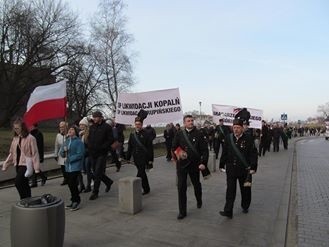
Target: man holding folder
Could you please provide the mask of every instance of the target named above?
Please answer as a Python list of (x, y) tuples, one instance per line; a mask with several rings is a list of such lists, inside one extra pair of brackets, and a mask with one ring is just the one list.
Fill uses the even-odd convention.
[(200, 172), (201, 170), (204, 176), (209, 175), (209, 171), (207, 165), (209, 155), (208, 146), (204, 136), (194, 125), (194, 120), (191, 114), (183, 117), (184, 128), (182, 130), (177, 132), (174, 138), (172, 148), (174, 160), (176, 160), (176, 164), (178, 181), (178, 189), (179, 213), (176, 219), (180, 220), (186, 217), (187, 205), (187, 198), (186, 194), (187, 186), (187, 175), (189, 175), (194, 188), (194, 191), (197, 203), (197, 208), (202, 208), (202, 189), (200, 181)]

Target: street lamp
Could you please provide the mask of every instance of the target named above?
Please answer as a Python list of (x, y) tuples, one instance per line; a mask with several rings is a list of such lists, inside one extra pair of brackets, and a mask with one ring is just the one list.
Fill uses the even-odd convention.
[(201, 124), (201, 106), (202, 102), (200, 100), (199, 102), (200, 109), (199, 114), (200, 122)]

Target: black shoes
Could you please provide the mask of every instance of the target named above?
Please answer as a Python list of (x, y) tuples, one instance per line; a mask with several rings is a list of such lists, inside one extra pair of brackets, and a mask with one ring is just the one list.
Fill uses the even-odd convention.
[(98, 198), (98, 194), (94, 193), (93, 192), (89, 198), (89, 200), (96, 200)]
[(67, 184), (67, 180), (63, 180), (63, 181), (60, 185), (62, 186)]
[(197, 207), (199, 210), (202, 206), (202, 201), (198, 201), (200, 202), (197, 202)]
[(149, 194), (151, 192), (149, 191), (145, 191), (141, 194), (144, 195)]
[(243, 209), (242, 213), (243, 212), (245, 214), (246, 214), (250, 211), (247, 209)]
[(30, 188), (33, 188), (38, 187), (37, 183), (34, 184), (34, 183), (30, 185)]
[(228, 218), (232, 219), (233, 218), (233, 214), (228, 212), (222, 211), (221, 211), (218, 213), (222, 216), (228, 217)]
[(113, 183), (113, 181), (110, 181), (112, 182), (108, 185), (106, 187), (105, 191), (106, 193), (109, 192)]
[(91, 187), (89, 186), (88, 185), (84, 191), (83, 190), (84, 193), (91, 192)]
[(185, 218), (186, 216), (186, 214), (179, 213), (177, 217), (178, 220), (181, 220)]
[(43, 177), (45, 178), (42, 178), (41, 182), (41, 186), (44, 186), (47, 180), (47, 177)]

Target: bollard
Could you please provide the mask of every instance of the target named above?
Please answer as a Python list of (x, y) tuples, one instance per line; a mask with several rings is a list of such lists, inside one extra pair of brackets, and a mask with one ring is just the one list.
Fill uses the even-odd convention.
[(141, 179), (137, 177), (127, 177), (119, 179), (119, 211), (123, 213), (134, 214), (139, 213), (142, 209), (142, 200), (141, 183)]

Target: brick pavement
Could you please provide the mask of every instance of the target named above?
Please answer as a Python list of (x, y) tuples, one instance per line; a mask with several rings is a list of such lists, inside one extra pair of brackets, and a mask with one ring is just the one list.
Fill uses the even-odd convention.
[(296, 212), (297, 226), (298, 229), (297, 234), (298, 246), (302, 247), (325, 246), (329, 246), (329, 142), (324, 140), (324, 138), (320, 138), (316, 139), (309, 139), (303, 140), (297, 143), (297, 204)]
[[(155, 168), (149, 175), (151, 193), (143, 198), (143, 211), (134, 216), (118, 213), (118, 190), (116, 182), (109, 193), (101, 193), (99, 198), (95, 201), (88, 201), (88, 194), (82, 194), (82, 208), (75, 212), (66, 212), (65, 247), (88, 246), (199, 246), (284, 246), (286, 229), (292, 165), (293, 149), (291, 144), (289, 150), (272, 153), (267, 153), (265, 157), (260, 157), (258, 173), (253, 177), (252, 201), (249, 214), (243, 214), (240, 207), (240, 194), (238, 190), (234, 211), (234, 218), (230, 220), (219, 216), (218, 212), (223, 209), (225, 201), (225, 175), (218, 172), (213, 173), (210, 179), (202, 182), (203, 186), (203, 209), (197, 209), (192, 187), (188, 187), (188, 217), (181, 221), (177, 221), (177, 190), (175, 184), (175, 168), (171, 163), (167, 163), (164, 157), (156, 158), (155, 163)], [(9, 246), (10, 240), (9, 230), (10, 224), (10, 208), (17, 200), (16, 188), (0, 189), (0, 246)], [(69, 195), (67, 187), (59, 186), (61, 179), (55, 179), (47, 182), (46, 186), (33, 189), (33, 195), (40, 195), (44, 193), (51, 193), (68, 201)], [(107, 169), (107, 173), (116, 181), (122, 177), (136, 175), (136, 168), (126, 164), (118, 174), (114, 168)]]

